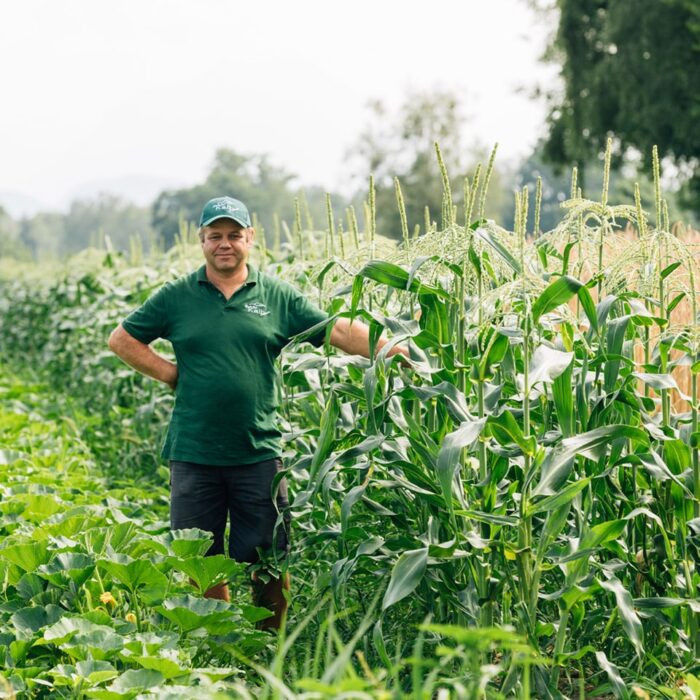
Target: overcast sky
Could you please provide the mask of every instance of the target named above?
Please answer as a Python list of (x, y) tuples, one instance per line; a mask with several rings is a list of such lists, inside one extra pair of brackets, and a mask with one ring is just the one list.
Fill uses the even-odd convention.
[(522, 0), (355, 0), (343, 3), (326, 0), (272, 0), (246, 3), (229, 0), (26, 0), (2, 3), (0, 11), (0, 60), (4, 101), (0, 116), (0, 190), (23, 192), (48, 203), (62, 203), (87, 182), (142, 175), (190, 185), (205, 177), (216, 147), (229, 147), (244, 153), (266, 152), (274, 162), (299, 175), (302, 182), (337, 188), (345, 183), (344, 155), (370, 117), (366, 102), (377, 97), (397, 106), (407, 92), (437, 87), (457, 91), (470, 118), (466, 142), (500, 143), (500, 157), (506, 161), (526, 153), (541, 132), (545, 107), (518, 90), (552, 78), (554, 71), (537, 63), (549, 30)]

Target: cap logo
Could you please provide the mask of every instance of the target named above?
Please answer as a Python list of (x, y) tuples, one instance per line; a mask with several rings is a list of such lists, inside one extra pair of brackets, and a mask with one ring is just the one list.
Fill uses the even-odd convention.
[(235, 206), (229, 202), (218, 202), (212, 205), (213, 209), (226, 211), (231, 212), (241, 211), (240, 207)]

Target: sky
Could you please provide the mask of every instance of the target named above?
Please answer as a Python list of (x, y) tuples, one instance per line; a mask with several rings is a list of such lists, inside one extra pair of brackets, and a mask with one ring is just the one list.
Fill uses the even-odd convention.
[(366, 105), (378, 97), (396, 109), (408, 93), (439, 88), (459, 94), (467, 119), (464, 143), (499, 144), (499, 160), (512, 161), (528, 153), (543, 129), (545, 106), (526, 94), (538, 83), (546, 84), (556, 78), (556, 70), (538, 62), (551, 28), (521, 0), (355, 0), (341, 3), (324, 0), (272, 0), (245, 3), (232, 0), (25, 0), (0, 4), (0, 60), (4, 98), (0, 118), (0, 190), (26, 194), (49, 206), (62, 207), (74, 196), (104, 183), (122, 180), (148, 191), (154, 182), (187, 187), (204, 179), (219, 146), (245, 153), (267, 153), (272, 162), (298, 175), (300, 184), (318, 184), (334, 191), (348, 186), (347, 152), (372, 117)]

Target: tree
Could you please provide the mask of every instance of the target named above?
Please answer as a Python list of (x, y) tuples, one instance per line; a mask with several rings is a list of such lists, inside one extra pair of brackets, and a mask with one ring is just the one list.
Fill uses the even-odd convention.
[[(424, 214), (426, 205), (433, 220), (441, 223), (443, 184), (435, 150), (435, 142), (439, 144), (449, 175), (454, 201), (461, 203), (465, 176), (473, 176), (473, 165), (478, 156), (477, 148), (467, 149), (463, 142), (463, 129), (465, 122), (459, 97), (451, 91), (437, 90), (407, 95), (396, 115), (392, 116), (384, 103), (380, 99), (369, 103), (370, 121), (349, 153), (355, 162), (354, 171), (361, 179), (361, 188), (366, 192), (368, 175), (373, 174), (376, 191), (377, 231), (389, 237), (400, 238), (402, 234), (401, 221), (396, 199), (394, 178), (398, 177), (405, 203), (410, 233), (417, 224), (424, 230)], [(498, 201), (501, 191), (496, 185), (491, 192), (494, 208), (501, 209), (502, 202)]]
[(6, 257), (16, 260), (25, 260), (30, 258), (30, 252), (26, 245), (19, 239), (18, 232), (18, 225), (9, 215), (1, 205), (0, 208), (0, 258)]
[(35, 259), (43, 260), (72, 254), (91, 246), (103, 246), (104, 237), (108, 236), (113, 246), (118, 250), (129, 251), (131, 238), (137, 238), (148, 245), (153, 241), (154, 235), (150, 225), (150, 214), (147, 208), (140, 207), (111, 194), (102, 194), (93, 199), (77, 200), (72, 202), (66, 215), (56, 212), (40, 212), (33, 217), (19, 222), (19, 237)]
[[(266, 155), (244, 155), (228, 149), (219, 149), (216, 153), (212, 168), (204, 183), (192, 187), (162, 192), (152, 205), (152, 223), (167, 248), (171, 246), (180, 228), (181, 220), (197, 223), (204, 203), (214, 197), (225, 195), (235, 196), (246, 204), (251, 214), (255, 215), (271, 240), (270, 232), (274, 230), (275, 214), (291, 226), (294, 219), (294, 198), (302, 195), (301, 191), (292, 187), (295, 176), (283, 169), (271, 164)], [(318, 196), (318, 188), (310, 188), (308, 204), (316, 224), (325, 222), (325, 197)], [(342, 212), (343, 198), (337, 195), (333, 197), (336, 206)]]
[[(523, 160), (515, 174), (515, 181), (518, 188), (528, 187), (530, 202), (528, 213), (528, 232), (534, 231), (534, 197), (538, 176), (542, 181), (542, 193), (540, 213), (539, 232), (551, 231), (562, 219), (564, 214), (561, 204), (571, 196), (571, 169), (554, 168), (543, 156), (544, 143), (540, 142), (529, 156)], [(633, 163), (628, 163), (625, 167), (613, 173), (609, 183), (609, 201), (614, 204), (634, 202), (635, 183), (639, 184), (643, 206), (648, 212), (654, 209), (654, 182), (648, 173), (638, 172)], [(602, 193), (603, 183), (603, 161), (589, 161), (582, 178), (580, 172), (576, 182), (586, 181), (584, 196), (597, 200)], [(690, 225), (697, 224), (695, 219), (682, 216), (678, 195), (670, 192), (667, 197), (671, 222), (684, 218)], [(513, 223), (512, 210), (503, 214), (504, 226), (512, 228)], [(624, 226), (625, 222), (619, 222)]]
[(554, 163), (583, 165), (598, 157), (609, 135), (616, 137), (618, 158), (624, 157), (633, 149), (648, 155), (657, 144), (661, 155), (686, 175), (685, 202), (700, 209), (700, 131), (697, 127), (700, 104), (700, 6), (696, 0), (556, 0), (560, 13), (558, 30), (549, 50), (549, 58), (562, 62), (563, 94), (551, 95), (545, 156)]
[(148, 208), (141, 207), (110, 194), (102, 194), (94, 199), (73, 201), (64, 219), (64, 231), (60, 254), (71, 254), (88, 247), (101, 245), (104, 237), (108, 236), (113, 246), (119, 250), (128, 251), (132, 237), (148, 243), (152, 242), (153, 236)]
[(56, 212), (40, 212), (31, 218), (20, 220), (19, 225), (19, 239), (30, 251), (33, 259), (41, 261), (55, 258), (60, 256), (65, 232), (64, 215)]

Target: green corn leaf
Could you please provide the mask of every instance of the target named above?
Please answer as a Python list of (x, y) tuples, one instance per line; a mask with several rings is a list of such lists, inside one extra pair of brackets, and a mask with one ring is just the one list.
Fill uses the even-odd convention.
[(533, 436), (525, 437), (519, 424), (510, 411), (504, 410), (499, 416), (488, 416), (487, 423), (488, 427), (491, 434), (499, 443), (505, 446), (510, 446), (514, 443), (519, 446), (523, 453), (531, 456), (535, 455), (537, 448), (536, 438)]
[(382, 629), (382, 621), (380, 617), (375, 623), (372, 634), (373, 645), (379, 656), (382, 662), (387, 669), (392, 669), (393, 665), (388, 655)]
[(478, 438), (486, 422), (485, 418), (480, 420), (463, 422), (457, 430), (445, 436), (438, 454), (436, 467), (445, 502), (451, 511), (454, 506), (452, 496), (452, 490), (454, 478), (460, 466), (460, 459), (463, 449), (472, 445)]
[(422, 579), (427, 567), (428, 553), (428, 546), (420, 549), (407, 551), (400, 556), (393, 568), (389, 584), (382, 603), (382, 610), (385, 610), (414, 591)]
[(578, 291), (578, 297), (582, 307), (589, 321), (591, 328), (595, 331), (597, 331), (599, 327), (595, 304), (589, 290), (586, 286), (582, 286)]
[(339, 404), (338, 399), (335, 393), (331, 392), (322, 415), (321, 421), (320, 432), (316, 450), (313, 456), (311, 464), (311, 476), (314, 477), (320, 466), (328, 456), (330, 454), (334, 440), (337, 420), (339, 413)]
[(531, 495), (552, 496), (568, 476), (573, 464), (573, 459), (578, 453), (596, 461), (605, 451), (612, 440), (626, 438), (647, 445), (649, 441), (646, 433), (640, 429), (625, 425), (608, 425), (562, 440), (560, 444), (549, 450), (541, 466), (540, 480)]
[(357, 501), (361, 499), (366, 489), (366, 485), (362, 484), (352, 488), (344, 498), (341, 507), (341, 531), (347, 531), (352, 507)]
[(669, 316), (671, 313), (686, 296), (686, 292), (680, 292), (667, 306), (666, 312)]
[(495, 331), (486, 344), (486, 349), (478, 364), (478, 379), (483, 382), (490, 377), (492, 373), (492, 367), (502, 361), (509, 347), (509, 341), (506, 336)]
[(357, 274), (359, 277), (363, 277), (399, 290), (404, 290), (423, 295), (435, 295), (449, 300), (450, 296), (443, 290), (420, 283), (415, 277), (409, 275), (407, 271), (395, 264), (383, 261), (374, 260), (367, 263)]
[(628, 637), (632, 643), (638, 655), (641, 657), (644, 653), (643, 634), (643, 630), (641, 621), (634, 609), (634, 604), (631, 595), (623, 586), (619, 579), (613, 576), (608, 580), (599, 580), (599, 583), (602, 588), (611, 592), (615, 595), (618, 612), (624, 629)]
[(660, 274), (661, 279), (665, 279), (677, 269), (682, 263), (679, 261), (677, 261), (672, 263), (662, 270)]
[(601, 651), (596, 651), (595, 656), (599, 666), (607, 675), (616, 697), (625, 700), (631, 697), (627, 688), (622, 678), (618, 667), (607, 659), (605, 652)]
[(586, 488), (591, 481), (591, 477), (587, 477), (574, 482), (565, 487), (558, 493), (554, 495), (546, 497), (530, 507), (529, 513), (533, 514), (555, 510), (567, 504), (579, 493)]
[(573, 369), (573, 360), (564, 371), (555, 378), (552, 384), (552, 397), (556, 412), (562, 434), (565, 438), (570, 437), (574, 434), (575, 430), (576, 419), (574, 409), (574, 398), (575, 390), (572, 385)]
[(574, 296), (578, 293), (579, 289), (583, 286), (581, 282), (569, 276), (563, 276), (548, 285), (535, 301), (532, 307), (532, 312), (533, 322), (537, 324), (542, 315), (550, 312), (563, 304), (565, 304)]
[(530, 389), (534, 388), (540, 382), (547, 383), (551, 383), (568, 369), (572, 363), (574, 356), (573, 352), (563, 352), (545, 345), (540, 345), (535, 350), (531, 359), (528, 376), (529, 386)]
[[(606, 325), (608, 326), (606, 355), (610, 356), (621, 356), (625, 335), (630, 318), (630, 316), (623, 316), (612, 320)], [(605, 390), (609, 392), (613, 391), (617, 380), (620, 366), (620, 360), (610, 359), (605, 363), (604, 376), (604, 382)]]
[(678, 386), (673, 376), (669, 374), (658, 374), (638, 372), (633, 372), (632, 375), (654, 389), (658, 390), (671, 389), (678, 389)]
[(495, 250), (504, 262), (515, 272), (519, 274), (521, 273), (520, 264), (510, 251), (487, 230), (483, 228), (477, 228), (475, 231), (475, 237), (477, 237), (485, 242)]

